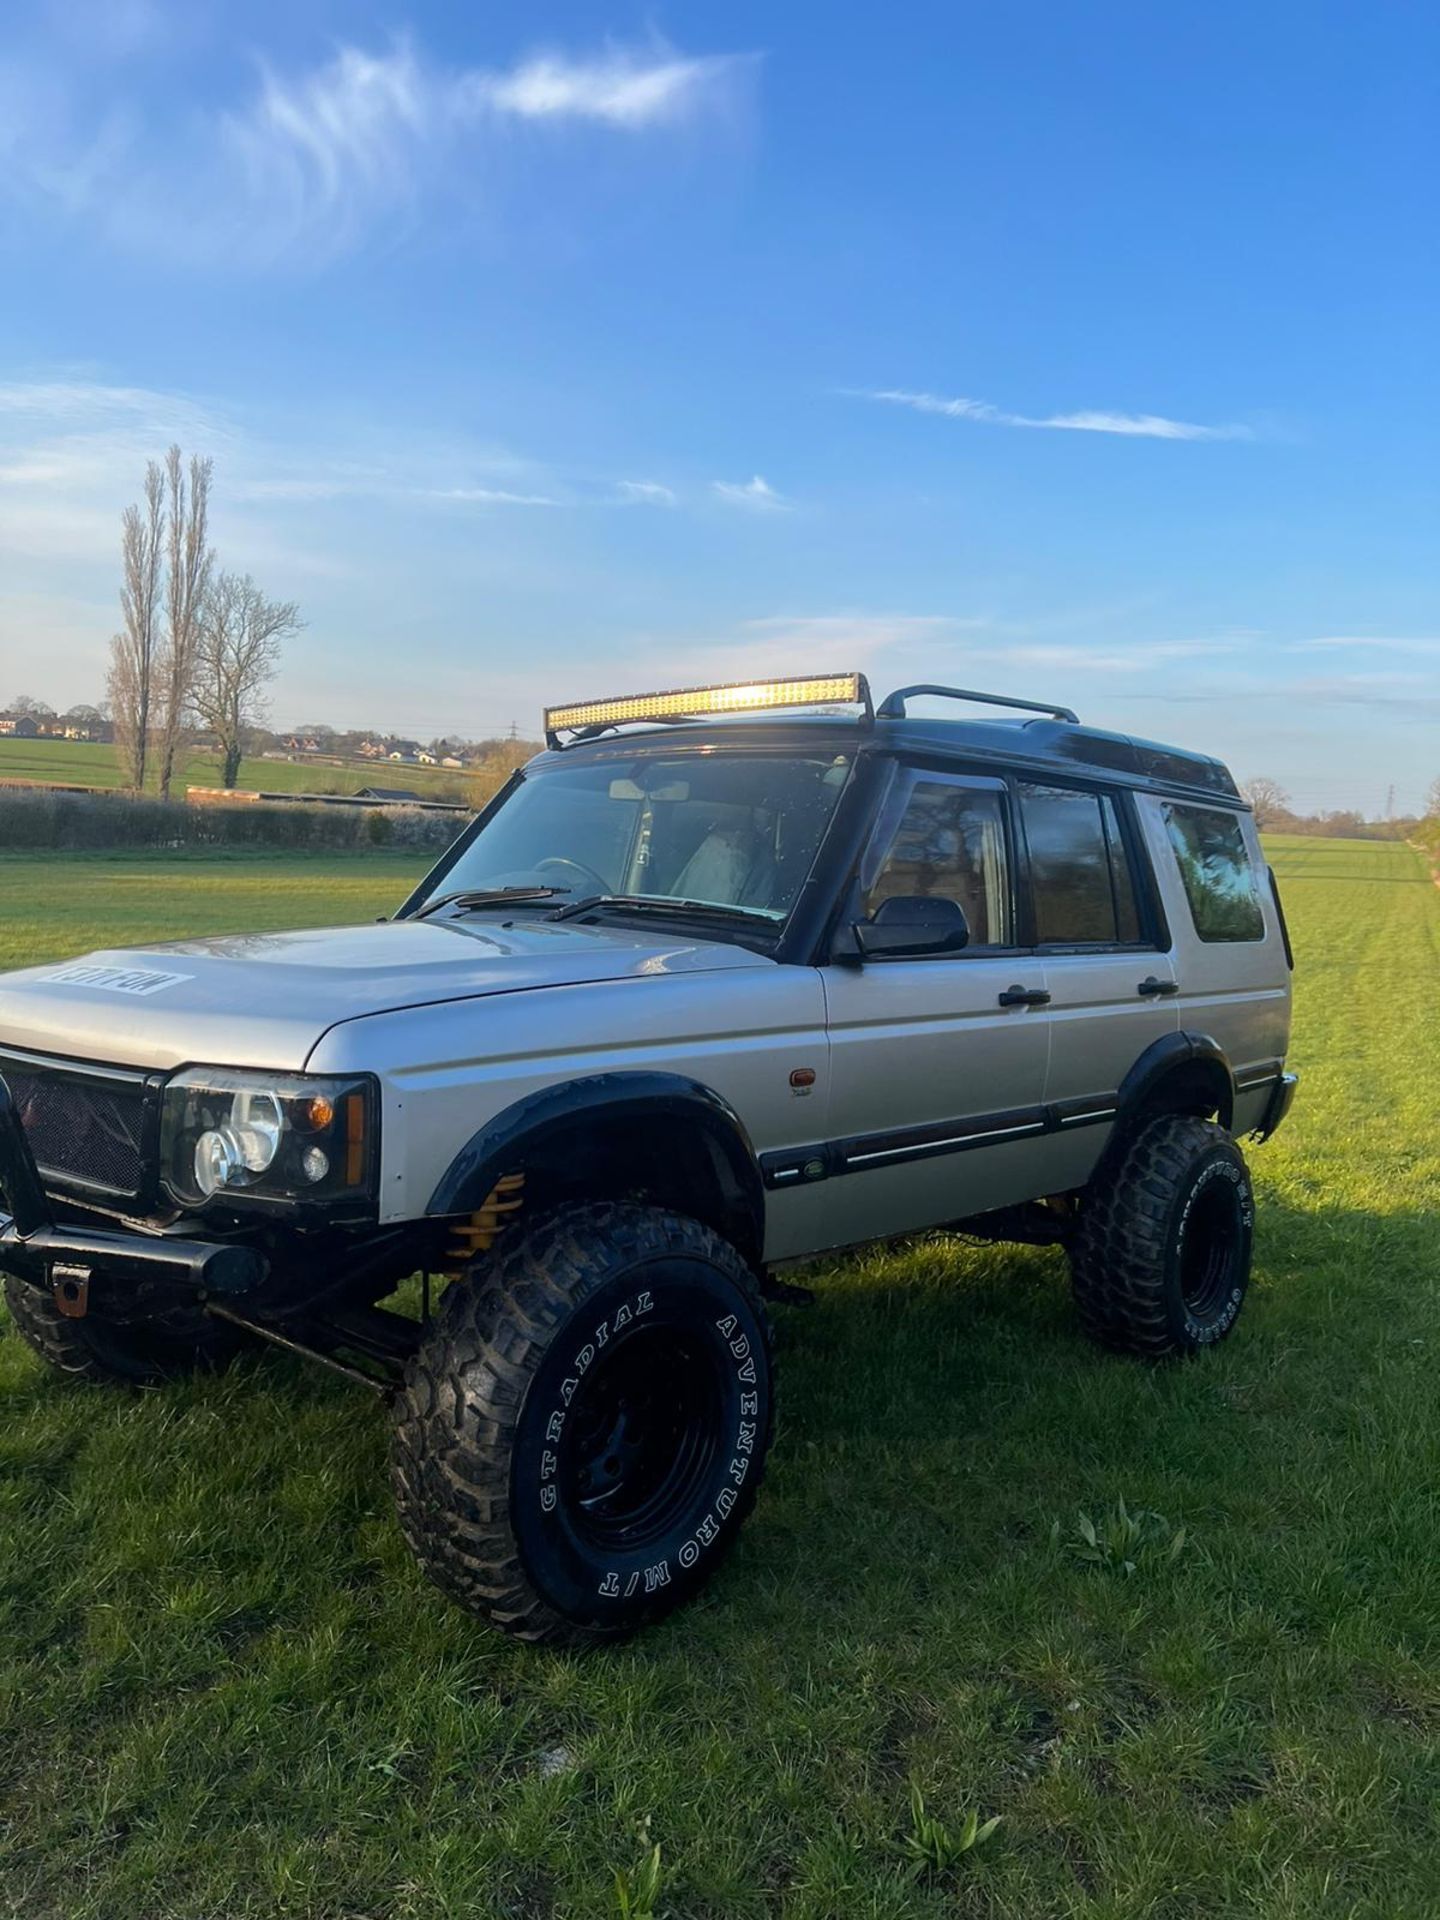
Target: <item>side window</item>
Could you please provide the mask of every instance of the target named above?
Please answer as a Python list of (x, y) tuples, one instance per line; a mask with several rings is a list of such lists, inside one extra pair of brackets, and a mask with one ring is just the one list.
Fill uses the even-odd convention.
[(1037, 940), (1040, 944), (1125, 944), (1139, 941), (1140, 929), (1133, 877), (1113, 799), (1074, 789), (1021, 784), (1020, 797), (1032, 876)]
[(868, 919), (885, 900), (901, 897), (939, 897), (954, 901), (966, 913), (972, 946), (1008, 946), (1014, 940), (1003, 790), (969, 787), (951, 780), (919, 778), (911, 785), (900, 820), (865, 891), (864, 910)]
[(1137, 943), (1143, 938), (1133, 872), (1121, 828), (1116, 802), (1107, 794), (1101, 803), (1109, 860), (1111, 883), (1115, 906), (1118, 940), (1123, 943)]
[(1262, 940), (1265, 928), (1255, 872), (1237, 815), (1217, 809), (1167, 804), (1164, 809), (1165, 821), (1198, 937), (1205, 942), (1234, 942)]

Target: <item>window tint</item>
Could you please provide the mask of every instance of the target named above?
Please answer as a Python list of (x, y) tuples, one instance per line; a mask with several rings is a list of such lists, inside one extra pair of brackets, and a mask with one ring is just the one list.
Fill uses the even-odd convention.
[(1164, 816), (1197, 933), (1206, 942), (1249, 941), (1264, 938), (1264, 922), (1255, 875), (1238, 816), (1221, 810), (1167, 804)]
[(956, 903), (966, 914), (972, 946), (1013, 945), (1008, 858), (1003, 793), (922, 778), (911, 785), (901, 818), (866, 893), (864, 907), (868, 918), (883, 901), (899, 897), (946, 898)]
[(1133, 943), (1141, 937), (1133, 880), (1113, 799), (1076, 790), (1025, 784), (1020, 791), (1033, 886), (1037, 940), (1042, 944)]
[(1109, 857), (1111, 883), (1114, 898), (1118, 940), (1124, 943), (1134, 943), (1141, 939), (1141, 928), (1133, 875), (1120, 824), (1117, 806), (1113, 799), (1106, 795), (1101, 802)]

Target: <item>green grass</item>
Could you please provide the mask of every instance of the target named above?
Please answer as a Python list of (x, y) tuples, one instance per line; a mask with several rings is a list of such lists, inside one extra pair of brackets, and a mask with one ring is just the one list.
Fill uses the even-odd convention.
[[(356, 759), (342, 764), (248, 758), (242, 761), (238, 786), (280, 793), (352, 793), (369, 784), (407, 789), (425, 798), (469, 799), (477, 787), (487, 793), (499, 782), (485, 775)], [(125, 784), (115, 749), (108, 745), (47, 739), (21, 740), (0, 737), (0, 780), (119, 789)], [(219, 755), (194, 752), (182, 756), (174, 791), (182, 799), (186, 785), (218, 787), (223, 771)], [(151, 792), (156, 788), (153, 766), (146, 784)]]
[[(1304, 840), (1274, 843), (1299, 957), (1295, 1057), (1305, 1080), (1290, 1126), (1254, 1155), (1261, 1204), (1256, 1285), (1234, 1339), (1196, 1364), (1152, 1370), (1090, 1350), (1076, 1331), (1058, 1255), (933, 1238), (824, 1267), (815, 1308), (778, 1313), (783, 1419), (765, 1490), (738, 1550), (699, 1604), (625, 1649), (581, 1658), (524, 1650), (466, 1619), (421, 1582), (398, 1539), (385, 1490), (383, 1414), (344, 1384), (278, 1357), (146, 1397), (65, 1389), (11, 1339), (0, 1345), (0, 1903), (29, 1920), (586, 1916), (646, 1910), (659, 1845), (658, 1914), (706, 1916), (1014, 1916), (1423, 1920), (1440, 1885), (1440, 1360), (1439, 893), (1406, 847)], [(0, 951), (12, 962), (75, 949), (87, 911), (99, 936), (380, 911), (399, 891), (393, 864), (330, 863), (307, 885), (293, 861), (0, 864)], [(1118, 1557), (1085, 1558), (1077, 1512), (1114, 1523), (1120, 1501), (1159, 1515), (1127, 1576)], [(1001, 1822), (983, 1845), (959, 1851), (972, 1815)]]
[(0, 854), (0, 970), (20, 967), (41, 959), (61, 959), (103, 947), (196, 935), (285, 929), (303, 925), (354, 923), (394, 909), (432, 862), (424, 856), (383, 853), (313, 855), (302, 852), (197, 852), (185, 849), (164, 856), (149, 852)]

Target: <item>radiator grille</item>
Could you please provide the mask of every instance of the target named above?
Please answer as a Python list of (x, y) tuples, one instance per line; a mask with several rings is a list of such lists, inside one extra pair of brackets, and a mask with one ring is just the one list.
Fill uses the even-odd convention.
[(106, 1075), (102, 1078), (79, 1067), (0, 1052), (0, 1066), (40, 1173), (62, 1183), (72, 1183), (123, 1197), (135, 1197), (144, 1185), (146, 1112), (144, 1076)]

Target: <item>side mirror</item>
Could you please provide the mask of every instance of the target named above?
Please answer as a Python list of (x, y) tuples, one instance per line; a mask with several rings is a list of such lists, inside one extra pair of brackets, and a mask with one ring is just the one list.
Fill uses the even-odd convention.
[(853, 930), (858, 951), (863, 958), (920, 956), (959, 952), (970, 943), (970, 930), (964, 910), (952, 899), (928, 896), (899, 896), (884, 900), (869, 921), (856, 923)]

